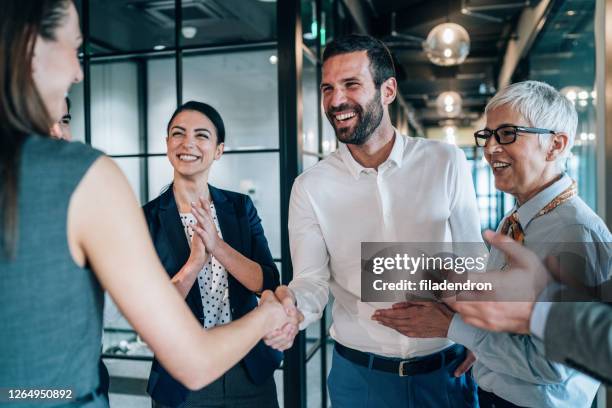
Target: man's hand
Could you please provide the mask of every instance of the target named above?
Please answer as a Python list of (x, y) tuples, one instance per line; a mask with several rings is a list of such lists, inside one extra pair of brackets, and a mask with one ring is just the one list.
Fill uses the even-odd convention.
[(264, 342), (269, 346), (280, 351), (283, 351), (290, 348), (293, 344), (294, 339), (299, 331), (299, 325), (303, 320), (303, 315), (297, 308), (295, 304), (295, 298), (289, 287), (282, 285), (276, 289), (275, 294), (277, 299), (283, 305), (285, 312), (289, 318), (289, 322), (282, 327), (267, 334), (264, 338)]
[(460, 377), (468, 371), (472, 366), (476, 360), (476, 357), (472, 351), (468, 350), (467, 351), (466, 357), (465, 359), (457, 368), (454, 373), (455, 378), (456, 377)]
[(433, 302), (400, 302), (392, 305), (391, 309), (379, 309), (372, 315), (372, 319), (409, 337), (425, 338), (440, 337), (447, 337), (448, 328), (453, 316), (453, 312), (445, 305)]
[(537, 255), (510, 238), (503, 235), (487, 231), (484, 236), (496, 248), (506, 255), (509, 269), (500, 271), (488, 272), (480, 275), (477, 279), (484, 282), (491, 282), (493, 287), (505, 292), (497, 293), (495, 297), (501, 300), (508, 298), (506, 292), (511, 290), (521, 296), (523, 301), (477, 301), (481, 299), (491, 299), (491, 294), (475, 292), (460, 295), (459, 299), (465, 298), (475, 301), (465, 301), (453, 299), (443, 299), (451, 308), (460, 314), (465, 322), (474, 326), (490, 331), (524, 333), (529, 333), (529, 322), (535, 301), (551, 277)]
[(260, 297), (259, 309), (266, 315), (266, 330), (277, 330), (287, 324), (289, 319), (282, 305), (271, 290), (265, 290)]
[[(447, 337), (448, 329), (454, 313), (445, 305), (434, 302), (400, 302), (392, 305), (392, 309), (379, 309), (373, 314), (372, 319), (405, 335), (411, 337), (421, 338), (442, 337)], [(455, 377), (459, 377), (469, 370), (476, 358), (472, 352), (468, 351), (466, 358), (457, 368), (454, 373)]]

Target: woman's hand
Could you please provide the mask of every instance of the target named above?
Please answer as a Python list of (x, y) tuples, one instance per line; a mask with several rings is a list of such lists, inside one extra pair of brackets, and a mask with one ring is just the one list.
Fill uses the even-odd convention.
[(206, 247), (199, 235), (195, 232), (191, 240), (191, 251), (187, 263), (191, 269), (195, 270), (199, 273), (207, 262), (210, 255), (206, 250)]
[(210, 254), (215, 255), (216, 251), (219, 247), (220, 240), (222, 241), (218, 234), (218, 232), (215, 225), (210, 207), (210, 202), (204, 198), (200, 198), (198, 202), (192, 203), (192, 207), (191, 211), (197, 221), (197, 225), (193, 226), (193, 229), (197, 234)]
[(262, 294), (260, 300), (259, 307), (266, 316), (266, 332), (271, 332), (282, 327), (291, 320), (287, 314), (284, 307), (278, 300), (272, 291), (266, 289)]

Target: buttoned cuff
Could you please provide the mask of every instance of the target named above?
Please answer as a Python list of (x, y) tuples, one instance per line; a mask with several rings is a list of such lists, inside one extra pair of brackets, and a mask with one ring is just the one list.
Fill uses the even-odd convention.
[(458, 313), (456, 313), (451, 321), (448, 331), (448, 339), (449, 339), (468, 348), (469, 349), (473, 350), (476, 343), (476, 339), (481, 330), (468, 324), (466, 324)]
[(550, 309), (552, 305), (552, 302), (536, 302), (531, 315), (529, 324), (530, 332), (535, 336), (542, 340), (544, 339), (546, 323)]
[(299, 326), (299, 330), (303, 330), (307, 328), (311, 324), (319, 319), (321, 317), (316, 313), (310, 312), (305, 306), (307, 305), (307, 301), (301, 290), (296, 290), (296, 288), (290, 288), (296, 300), (296, 305), (297, 309), (301, 312), (304, 318)]

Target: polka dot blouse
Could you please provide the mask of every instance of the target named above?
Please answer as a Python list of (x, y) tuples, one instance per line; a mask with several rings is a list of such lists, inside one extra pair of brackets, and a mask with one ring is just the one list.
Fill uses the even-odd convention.
[[(208, 328), (225, 324), (231, 321), (230, 305), (229, 300), (228, 276), (225, 269), (214, 257), (210, 257), (208, 261), (204, 266), (202, 270), (198, 273), (197, 282), (200, 292), (203, 310), (204, 320), (204, 327)], [(194, 232), (191, 225), (196, 224), (196, 218), (190, 213), (180, 213), (180, 217), (190, 246)], [(211, 202), (211, 211), (216, 228), (220, 237), (222, 238), (221, 232), (218, 222), (214, 205)]]

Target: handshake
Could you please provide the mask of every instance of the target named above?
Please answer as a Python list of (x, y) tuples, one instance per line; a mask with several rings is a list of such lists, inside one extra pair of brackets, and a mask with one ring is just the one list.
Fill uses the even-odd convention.
[(299, 325), (304, 319), (303, 314), (296, 308), (296, 301), (291, 289), (284, 285), (280, 285), (273, 293), (270, 289), (265, 291), (261, 295), (259, 307), (268, 317), (269, 327), (274, 328), (263, 337), (263, 339), (266, 345), (280, 351), (284, 351), (292, 347), (294, 339), (299, 330)]

